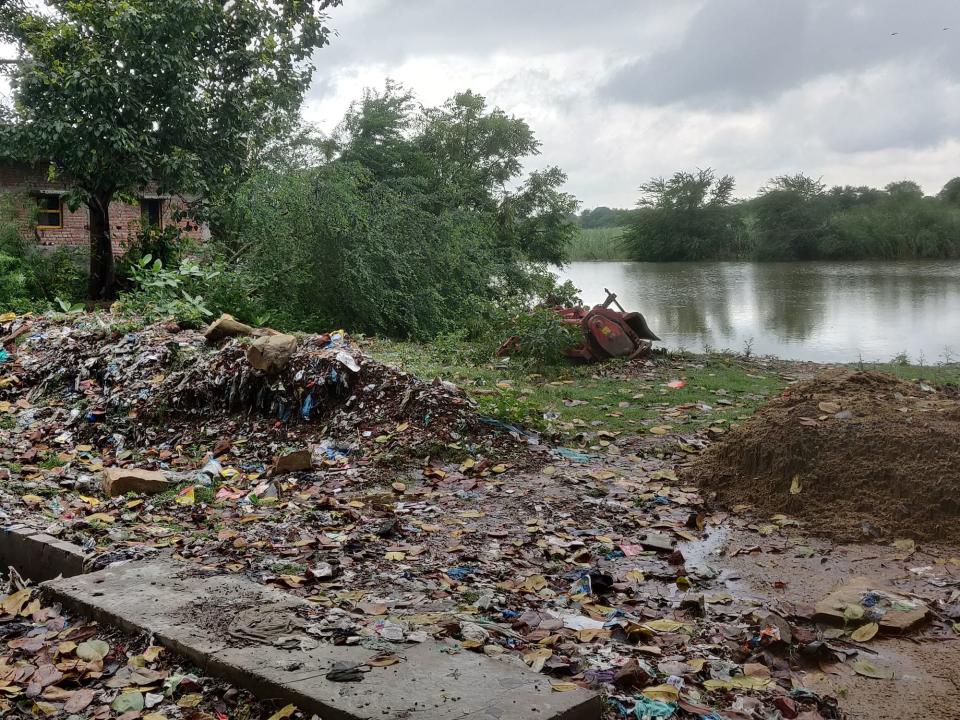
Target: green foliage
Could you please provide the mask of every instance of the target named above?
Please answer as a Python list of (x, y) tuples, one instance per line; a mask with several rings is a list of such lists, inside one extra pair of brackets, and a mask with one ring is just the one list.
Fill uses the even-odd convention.
[(278, 326), (315, 330), (343, 327), (359, 332), (426, 339), (463, 329), (477, 336), (499, 308), (524, 306), (551, 293), (556, 283), (546, 265), (565, 260), (565, 248), (576, 229), (570, 218), (576, 200), (559, 190), (566, 177), (554, 167), (520, 178), (521, 160), (538, 148), (527, 123), (487, 107), (482, 96), (461, 92), (439, 108), (418, 108), (405, 90), (389, 83), (382, 93), (368, 91), (348, 112), (329, 148), (334, 159), (313, 168), (281, 163), (262, 170), (239, 190), (225, 216), (232, 233), (219, 241), (245, 279), (246, 294), (257, 298), (263, 319)]
[(18, 312), (44, 309), (59, 296), (73, 302), (82, 297), (85, 277), (82, 267), (82, 256), (75, 250), (64, 248), (47, 251), (22, 238), (20, 223), (14, 208), (13, 198), (8, 194), (0, 194), (0, 312), (11, 310)]
[(771, 180), (750, 206), (756, 221), (752, 252), (759, 259), (776, 259), (780, 258), (809, 259), (816, 257), (828, 227), (832, 205), (825, 193), (826, 187), (818, 180), (799, 174), (780, 176)]
[(769, 181), (755, 199), (711, 208), (708, 177), (679, 173), (669, 181), (657, 179), (644, 186), (643, 208), (626, 235), (632, 258), (639, 260), (694, 260), (735, 258), (769, 260), (856, 259), (931, 259), (960, 257), (960, 177), (948, 182), (936, 197), (925, 197), (918, 183), (906, 180), (888, 184), (883, 190), (866, 187), (839, 186), (827, 189), (820, 181), (801, 174), (780, 176)]
[(615, 261), (631, 259), (631, 251), (624, 241), (624, 235), (625, 229), (621, 227), (602, 227), (589, 229), (581, 227), (569, 246), (568, 253), (571, 261)]
[(17, 44), (22, 57), (11, 75), (15, 102), (0, 135), (0, 154), (31, 162), (52, 162), (52, 170), (73, 182), (72, 204), (86, 203), (90, 209), (91, 255), (90, 293), (96, 295), (109, 289), (113, 273), (108, 214), (109, 201), (119, 193), (134, 192), (156, 181), (159, 186), (214, 201), (245, 175), (257, 150), (290, 126), (312, 76), (311, 54), (329, 39), (322, 11), (340, 0), (310, 0), (280, 3), (262, 0), (222, 3), (199, 0), (56, 0), (39, 9), (24, 0), (8, 0), (0, 5), (0, 38)]
[(206, 284), (215, 280), (220, 274), (219, 270), (201, 267), (193, 261), (185, 260), (173, 268), (166, 268), (160, 259), (153, 260), (148, 254), (130, 266), (130, 279), (135, 291), (121, 295), (122, 308), (146, 321), (151, 321), (172, 318), (182, 325), (197, 327), (213, 314), (206, 306), (201, 293)]
[(614, 228), (622, 228), (629, 225), (637, 211), (628, 209), (612, 208), (600, 206), (595, 208), (583, 210), (578, 217), (578, 223), (583, 230)]
[(508, 319), (501, 324), (501, 331), (506, 338), (507, 333), (517, 338), (512, 355), (514, 362), (518, 361), (523, 370), (540, 370), (568, 363), (563, 351), (583, 340), (579, 326), (564, 323), (558, 314), (548, 308), (541, 307)]
[(739, 217), (731, 204), (734, 182), (731, 176), (718, 177), (710, 168), (693, 173), (680, 171), (667, 179), (660, 177), (653, 179), (641, 186), (640, 212), (636, 214), (625, 236), (625, 240), (636, 260), (669, 261), (728, 258), (735, 255), (739, 232)]

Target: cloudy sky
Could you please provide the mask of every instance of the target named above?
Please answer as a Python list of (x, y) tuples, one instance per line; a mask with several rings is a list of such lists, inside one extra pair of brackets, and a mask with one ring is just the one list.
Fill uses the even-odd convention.
[(651, 176), (708, 166), (737, 177), (739, 196), (750, 196), (772, 175), (803, 171), (830, 184), (883, 184), (905, 178), (915, 179), (931, 194), (960, 172), (960, 0), (447, 0), (347, 0), (330, 14), (336, 37), (316, 55), (317, 73), (305, 107), (306, 117), (330, 131), (366, 86), (381, 87), (388, 76), (404, 84), (426, 105), (438, 104), (458, 90), (472, 89), (531, 124), (542, 143), (542, 154), (528, 166), (559, 165), (569, 174), (567, 189), (589, 206), (633, 206), (639, 185)]
[(542, 142), (542, 155), (530, 165), (557, 164), (569, 174), (568, 188), (588, 207), (600, 205), (632, 206), (638, 185), (651, 176), (708, 166), (737, 177), (739, 195), (751, 195), (772, 175), (804, 171), (831, 184), (883, 184), (903, 178), (915, 179), (931, 194), (960, 172), (960, 1), (951, 0), (596, 0), (347, 0), (330, 14), (338, 36), (316, 56), (317, 74), (304, 111), (308, 118), (331, 130), (365, 86), (381, 87), (388, 76), (414, 90), (422, 102), (436, 105), (457, 90), (472, 88), (503, 109), (528, 120)]

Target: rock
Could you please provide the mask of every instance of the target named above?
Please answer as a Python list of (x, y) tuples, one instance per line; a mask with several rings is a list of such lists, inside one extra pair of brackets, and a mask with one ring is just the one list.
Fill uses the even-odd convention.
[(297, 346), (297, 340), (293, 335), (281, 334), (258, 337), (251, 345), (247, 352), (246, 358), (254, 368), (270, 373), (274, 373), (283, 369), (289, 361)]
[(213, 343), (217, 342), (228, 337), (241, 336), (247, 336), (253, 334), (254, 330), (252, 327), (238, 321), (232, 316), (228, 314), (222, 314), (219, 318), (211, 323), (205, 330), (203, 334), (207, 341)]
[(109, 497), (123, 495), (130, 492), (154, 495), (160, 493), (174, 486), (165, 473), (158, 471), (124, 468), (108, 468), (103, 471), (103, 485), (104, 493)]
[(308, 471), (312, 469), (312, 452), (309, 448), (292, 452), (281, 456), (277, 456), (272, 467), (272, 474), (277, 475), (300, 471)]

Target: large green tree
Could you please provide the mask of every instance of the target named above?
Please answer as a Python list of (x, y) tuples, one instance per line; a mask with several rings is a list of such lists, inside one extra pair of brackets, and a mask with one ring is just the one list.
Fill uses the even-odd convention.
[(72, 184), (71, 202), (87, 204), (90, 216), (90, 298), (108, 297), (113, 291), (113, 259), (110, 231), (109, 203), (119, 195), (136, 192), (150, 184), (207, 199), (244, 178), (249, 162), (270, 139), (291, 126), (312, 76), (311, 54), (329, 40), (324, 11), (342, 0), (48, 0), (46, 10), (34, 10), (23, 0), (0, 1), (0, 37), (16, 44), (20, 57), (13, 73), (14, 107), (0, 134), (0, 153), (25, 161), (49, 166)]
[(253, 177), (235, 197), (229, 251), (250, 278), (247, 284), (270, 321), (285, 326), (312, 329), (344, 326), (369, 332), (427, 339), (465, 326), (480, 327), (499, 310), (548, 294), (555, 281), (546, 266), (564, 261), (566, 245), (576, 228), (572, 219), (577, 201), (561, 189), (566, 177), (557, 167), (523, 174), (523, 164), (540, 147), (526, 122), (487, 105), (485, 98), (470, 92), (459, 93), (437, 108), (424, 108), (404, 89), (390, 82), (383, 91), (368, 91), (351, 107), (328, 145), (330, 159), (313, 168), (281, 163)]
[(648, 261), (672, 261), (728, 258), (734, 254), (739, 232), (739, 219), (732, 204), (734, 180), (730, 175), (718, 176), (711, 168), (691, 172), (681, 171), (668, 178), (656, 177), (641, 186), (641, 198), (638, 202), (639, 209), (624, 237), (636, 259)]

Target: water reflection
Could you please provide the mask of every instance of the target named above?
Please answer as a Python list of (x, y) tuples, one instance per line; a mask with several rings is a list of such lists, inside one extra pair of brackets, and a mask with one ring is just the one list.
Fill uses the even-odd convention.
[(700, 350), (706, 347), (740, 350), (750, 342), (754, 352), (821, 361), (887, 360), (903, 350), (915, 359), (923, 355), (929, 363), (943, 357), (946, 349), (960, 355), (960, 262), (925, 262), (815, 263), (572, 263), (561, 275), (581, 288), (584, 300), (591, 304), (604, 300), (603, 287), (616, 291), (625, 308), (640, 310), (669, 347)]

